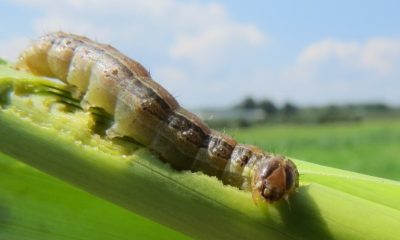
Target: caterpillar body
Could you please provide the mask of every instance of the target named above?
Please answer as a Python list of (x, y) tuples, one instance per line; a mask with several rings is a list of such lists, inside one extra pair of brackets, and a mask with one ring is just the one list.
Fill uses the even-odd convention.
[(265, 152), (255, 146), (240, 144), (230, 137), (222, 133), (211, 129), (195, 115), (181, 107), (171, 94), (151, 78), (149, 72), (137, 62), (125, 56), (113, 47), (93, 41), (85, 37), (62, 32), (55, 32), (43, 36), (36, 40), (22, 53), (16, 66), (38, 75), (60, 79), (68, 85), (73, 96), (81, 101), (81, 106), (85, 111), (95, 107), (102, 109), (113, 116), (114, 120), (113, 124), (106, 132), (107, 137), (130, 137), (159, 154), (161, 158), (178, 170), (200, 171), (218, 178), (224, 183), (252, 192), (254, 201), (272, 202), (282, 199), (286, 199), (298, 186), (298, 172), (294, 163), (285, 157)]

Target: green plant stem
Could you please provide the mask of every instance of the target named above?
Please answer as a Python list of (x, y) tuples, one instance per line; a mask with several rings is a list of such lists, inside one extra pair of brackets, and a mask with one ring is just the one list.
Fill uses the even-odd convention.
[(101, 240), (159, 239), (189, 239), (183, 235), (146, 219), (116, 205), (87, 193), (62, 181), (30, 167), (14, 159), (0, 153), (0, 239), (5, 240), (86, 240), (90, 239)]
[[(284, 202), (267, 206), (257, 206), (252, 202), (251, 194), (223, 184), (216, 179), (199, 173), (179, 172), (170, 168), (145, 149), (140, 147), (128, 154), (115, 150), (106, 150), (109, 146), (100, 146), (96, 136), (90, 136), (83, 142), (74, 129), (81, 119), (72, 113), (65, 113), (69, 120), (57, 125), (40, 124), (41, 121), (61, 117), (54, 113), (46, 113), (32, 106), (25, 108), (17, 103), (15, 108), (0, 109), (0, 151), (34, 167), (73, 184), (85, 190), (162, 224), (196, 238), (207, 239), (295, 239), (299, 238), (314, 239), (394, 239), (400, 236), (400, 216), (399, 205), (396, 201), (400, 196), (400, 183), (315, 165), (297, 161), (301, 175), (301, 187), (290, 199), (288, 204)], [(3, 85), (8, 84), (16, 79), (22, 84), (20, 77), (10, 74), (3, 78)], [(27, 83), (37, 81), (25, 76)], [(375, 196), (369, 192), (380, 193)], [(111, 148), (118, 144), (113, 142)]]

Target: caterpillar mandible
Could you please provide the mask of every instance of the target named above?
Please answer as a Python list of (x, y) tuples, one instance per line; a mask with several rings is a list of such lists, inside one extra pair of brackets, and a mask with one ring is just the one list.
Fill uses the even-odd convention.
[(113, 116), (114, 121), (111, 127), (106, 130), (107, 137), (130, 137), (159, 154), (162, 159), (178, 170), (200, 171), (211, 176), (215, 176), (224, 183), (252, 192), (254, 201), (274, 202), (288, 197), (298, 186), (299, 174), (295, 165), (292, 161), (282, 156), (275, 156), (256, 147), (237, 143), (234, 139), (220, 132), (211, 129), (195, 115), (181, 107), (171, 94), (151, 78), (149, 72), (139, 63), (125, 56), (113, 47), (93, 41), (85, 37), (62, 32), (56, 32), (42, 36), (31, 44), (21, 55), (16, 65), (18, 69), (24, 69), (38, 75), (57, 78), (66, 83), (71, 89), (72, 96), (80, 100), (83, 109), (88, 110), (93, 107), (100, 108)]

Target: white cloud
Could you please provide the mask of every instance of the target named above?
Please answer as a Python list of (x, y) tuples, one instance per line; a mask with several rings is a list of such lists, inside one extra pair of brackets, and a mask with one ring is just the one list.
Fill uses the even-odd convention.
[(327, 61), (334, 58), (350, 63), (355, 56), (359, 54), (360, 48), (359, 44), (352, 42), (343, 42), (332, 40), (325, 40), (320, 42), (313, 44), (309, 46), (304, 50), (300, 54), (298, 58), (298, 63), (302, 65), (317, 64)]
[(384, 101), (392, 103), (400, 103), (400, 95), (393, 92), (400, 87), (400, 83), (398, 80), (400, 77), (400, 38), (372, 38), (363, 43), (332, 40), (325, 40), (312, 44), (301, 51), (294, 64), (284, 69), (277, 78), (286, 84), (282, 86), (282, 91), (290, 94), (295, 101), (302, 103), (318, 103), (360, 101)]
[(316, 67), (330, 61), (337, 61), (353, 69), (361, 68), (365, 70), (371, 70), (379, 74), (389, 74), (398, 69), (400, 62), (400, 38), (371, 38), (363, 44), (359, 43), (333, 40), (325, 40), (311, 45), (304, 50), (298, 57), (298, 65), (302, 67)]
[(219, 27), (211, 27), (200, 32), (201, 33), (191, 35), (185, 34), (180, 35), (170, 49), (170, 54), (174, 60), (189, 60), (201, 65), (214, 64), (223, 60), (232, 51), (236, 48), (244, 49), (247, 47), (256, 47), (260, 45), (264, 42), (264, 35), (252, 25), (234, 25), (227, 24)]
[[(166, 43), (170, 45), (164, 50), (166, 51), (170, 48), (177, 49), (177, 56), (184, 54), (186, 58), (191, 53), (198, 53), (193, 51), (188, 51), (187, 39), (195, 42), (194, 47), (200, 47), (216, 45), (221, 46), (221, 41), (229, 46), (242, 42), (251, 46), (259, 44), (264, 37), (262, 32), (255, 26), (251, 24), (244, 24), (234, 21), (222, 5), (214, 3), (200, 3), (192, 1), (164, 0), (152, 0), (148, 1), (134, 0), (85, 0), (65, 0), (61, 1), (39, 0), (17, 0), (12, 3), (33, 8), (40, 9), (44, 14), (34, 21), (34, 27), (37, 32), (49, 31), (63, 29), (83, 34), (87, 32), (102, 36), (106, 31), (108, 35), (129, 36), (138, 41), (148, 41), (153, 36), (163, 37), (157, 40), (158, 44), (167, 39)], [(134, 34), (128, 34), (133, 30)], [(180, 44), (185, 45), (180, 48)], [(187, 50), (178, 50), (183, 48)]]
[(365, 45), (360, 57), (361, 65), (367, 68), (371, 68), (380, 73), (384, 75), (391, 74), (395, 71), (400, 69), (400, 38), (378, 38), (369, 40)]

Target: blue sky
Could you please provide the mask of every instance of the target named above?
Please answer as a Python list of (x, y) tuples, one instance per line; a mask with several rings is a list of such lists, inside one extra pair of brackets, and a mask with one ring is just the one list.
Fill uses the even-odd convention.
[(228, 106), (250, 95), (260, 99), (267, 98), (281, 104), (288, 101), (303, 105), (316, 105), (332, 103), (365, 102), (378, 101), (400, 106), (400, 24), (400, 1), (198, 1), (158, 0), (141, 1), (137, 0), (63, 0), (59, 1), (43, 0), (0, 0), (0, 56), (13, 60), (29, 41), (47, 32), (61, 30), (86, 35), (101, 42), (109, 43), (140, 62), (149, 69), (153, 77), (172, 93), (185, 106), (192, 108), (206, 106)]

